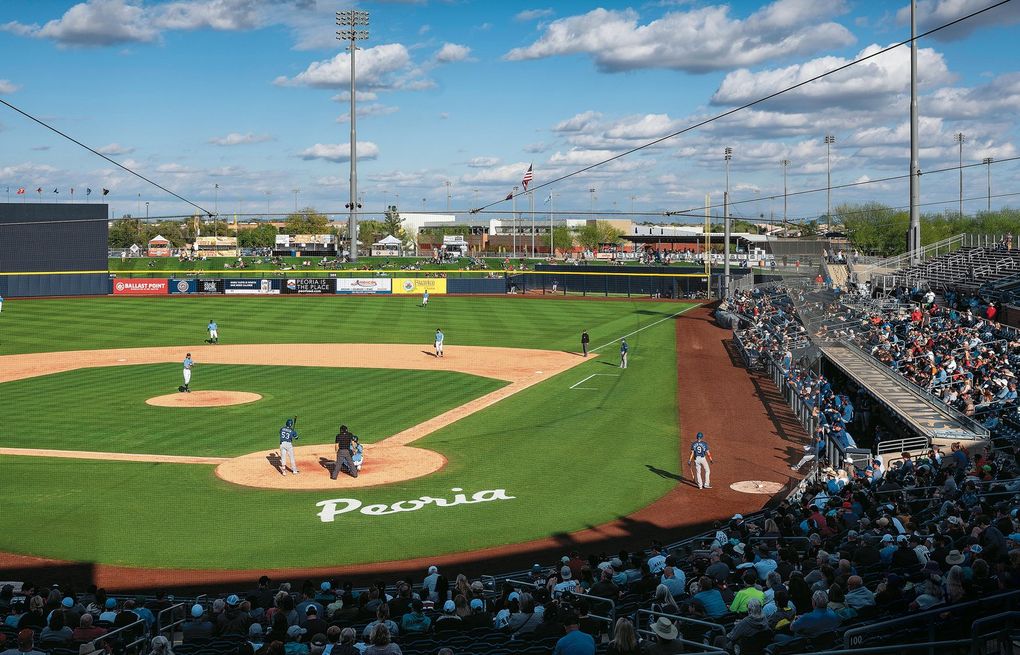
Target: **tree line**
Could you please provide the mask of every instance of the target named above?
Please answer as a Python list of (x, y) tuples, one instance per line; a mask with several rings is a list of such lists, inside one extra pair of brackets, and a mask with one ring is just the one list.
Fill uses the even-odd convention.
[[(906, 240), (909, 227), (909, 211), (897, 209), (875, 202), (860, 204), (842, 204), (833, 208), (832, 217), (834, 223), (840, 224), (853, 245), (863, 253), (881, 256), (892, 256), (906, 252)], [(1020, 233), (1020, 210), (1005, 208), (1000, 210), (977, 213), (973, 215), (962, 215), (957, 212), (923, 212), (920, 217), (922, 244), (927, 245), (962, 233), (999, 235)]]

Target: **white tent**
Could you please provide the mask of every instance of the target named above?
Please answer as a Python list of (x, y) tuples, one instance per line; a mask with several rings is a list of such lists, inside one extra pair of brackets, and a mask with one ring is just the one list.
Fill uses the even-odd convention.
[(401, 240), (393, 235), (389, 235), (377, 242), (372, 244), (372, 256), (386, 256), (401, 255), (403, 249)]

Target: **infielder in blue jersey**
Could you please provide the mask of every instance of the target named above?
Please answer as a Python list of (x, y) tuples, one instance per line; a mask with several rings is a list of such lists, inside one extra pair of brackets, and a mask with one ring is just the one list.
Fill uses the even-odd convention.
[(711, 488), (710, 481), (710, 463), (714, 463), (712, 457), (708, 444), (704, 440), (704, 433), (698, 432), (696, 436), (696, 440), (691, 447), (691, 453), (689, 459), (689, 463), (694, 469), (697, 483), (699, 489), (706, 488)]
[(298, 434), (294, 428), (294, 419), (287, 419), (285, 426), (279, 430), (281, 462), (281, 469), (282, 475), (287, 476), (287, 462), (289, 457), (291, 471), (295, 474), (299, 473), (296, 463), (294, 452), (293, 441), (298, 439)]
[(184, 385), (178, 390), (182, 392), (190, 392), (190, 382), (194, 363), (191, 356), (191, 353), (187, 353), (185, 358), (182, 363), (183, 367), (183, 375)]
[(435, 333), (435, 357), (443, 357), (444, 334), (438, 327)]

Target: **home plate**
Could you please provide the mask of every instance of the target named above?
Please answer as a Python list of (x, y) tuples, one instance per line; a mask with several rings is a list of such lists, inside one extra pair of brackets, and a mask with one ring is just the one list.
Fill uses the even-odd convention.
[(741, 493), (771, 495), (777, 493), (784, 488), (784, 484), (776, 482), (756, 480), (742, 481), (730, 484), (730, 488)]

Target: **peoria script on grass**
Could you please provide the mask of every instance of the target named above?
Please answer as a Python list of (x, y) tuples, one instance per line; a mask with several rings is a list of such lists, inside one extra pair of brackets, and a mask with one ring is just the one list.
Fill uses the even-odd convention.
[[(450, 507), (458, 505), (470, 504), (500, 500), (510, 500), (516, 497), (507, 495), (505, 489), (475, 491), (469, 500), (464, 493), (456, 493), (453, 500), (424, 496), (414, 499), (395, 502), (389, 505), (383, 504), (377, 504), (363, 505), (358, 499), (343, 498), (320, 501), (315, 505), (323, 508), (317, 514), (323, 522), (333, 522), (336, 516), (357, 510), (362, 514), (370, 516), (381, 516), (413, 511), (417, 511), (430, 504), (440, 507)], [(452, 492), (461, 492), (462, 488), (452, 488)]]

